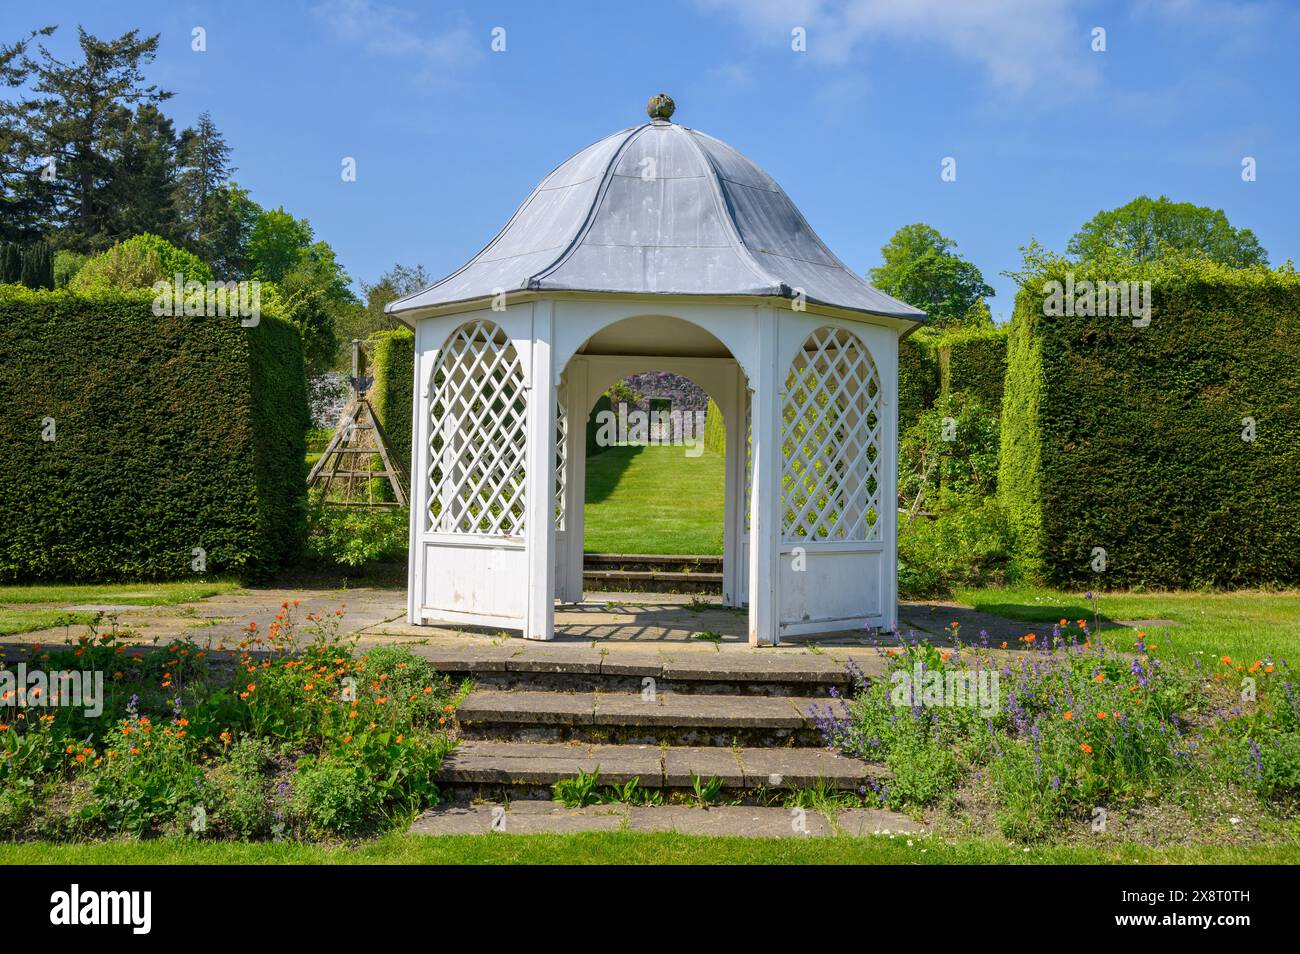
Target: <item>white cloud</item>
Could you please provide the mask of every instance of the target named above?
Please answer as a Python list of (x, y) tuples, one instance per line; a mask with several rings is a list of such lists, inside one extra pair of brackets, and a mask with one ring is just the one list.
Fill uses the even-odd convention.
[(370, 54), (406, 60), (420, 79), (428, 80), (477, 59), (488, 42), (488, 37), (474, 37), (467, 26), (459, 24), (438, 32), (428, 31), (414, 13), (371, 0), (325, 0), (313, 8), (313, 13), (339, 38), (358, 46)]
[(873, 43), (889, 40), (939, 44), (961, 59), (981, 65), (994, 87), (1017, 94), (1047, 86), (1065, 92), (1093, 86), (1097, 80), (1097, 68), (1091, 61), (1089, 26), (1073, 14), (1074, 0), (802, 0), (698, 0), (706, 8), (730, 13), (756, 36), (777, 44), (789, 44), (792, 28), (802, 25), (807, 31), (807, 56), (832, 66), (850, 65), (862, 59), (862, 51)]

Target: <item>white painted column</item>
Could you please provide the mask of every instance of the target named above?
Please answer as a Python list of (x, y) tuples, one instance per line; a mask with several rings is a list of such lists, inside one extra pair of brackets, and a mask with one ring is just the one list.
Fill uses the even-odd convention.
[(418, 610), (423, 600), (424, 574), (424, 552), (421, 538), (429, 505), (427, 472), (429, 412), (426, 375), (431, 364), (431, 356), (424, 355), (421, 344), (429, 336), (417, 326), (415, 340), (413, 344), (413, 425), (409, 480), (410, 496), (410, 511), (408, 557), (408, 624), (417, 625), (421, 623)]
[(770, 304), (756, 308), (757, 354), (756, 379), (753, 383), (752, 425), (753, 483), (751, 494), (749, 600), (749, 641), (752, 646), (776, 645), (779, 641), (779, 611), (778, 600), (781, 485), (780, 480), (780, 418), (783, 381), (779, 379), (777, 366), (779, 313)]
[(743, 576), (740, 565), (744, 527), (744, 516), (750, 504), (745, 485), (745, 432), (743, 416), (743, 383), (738, 364), (733, 363), (727, 370), (724, 395), (716, 402), (724, 422), (726, 439), (725, 450), (725, 491), (723, 589), (723, 604), (730, 607), (743, 605), (743, 597), (739, 590)]
[(527, 416), (526, 491), (526, 524), (528, 584), (527, 608), (523, 634), (525, 638), (549, 640), (554, 638), (555, 553), (556, 549), (554, 512), (555, 480), (556, 387), (553, 363), (554, 320), (553, 304), (547, 300), (533, 303), (532, 339)]
[(588, 388), (588, 364), (585, 358), (577, 357), (570, 360), (567, 373), (568, 446), (566, 456), (566, 483), (565, 520), (567, 552), (564, 556), (568, 570), (562, 599), (567, 603), (580, 603), (583, 596), (585, 475), (586, 453), (586, 425), (591, 403)]
[(898, 391), (899, 339), (894, 337), (891, 356), (877, 364), (881, 378), (880, 406), (882, 442), (877, 459), (881, 470), (879, 477), (882, 489), (881, 499), (882, 539), (885, 543), (883, 579), (881, 585), (883, 630), (895, 630), (898, 624), (898, 532), (899, 408)]

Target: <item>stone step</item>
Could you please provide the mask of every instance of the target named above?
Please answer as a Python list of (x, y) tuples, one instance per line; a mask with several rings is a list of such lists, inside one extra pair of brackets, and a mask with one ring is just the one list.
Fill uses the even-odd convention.
[(599, 831), (676, 832), (680, 834), (748, 837), (818, 837), (832, 835), (923, 835), (925, 827), (905, 815), (882, 809), (848, 808), (827, 814), (784, 807), (733, 805), (702, 808), (686, 805), (630, 806), (618, 803), (594, 805), (571, 809), (551, 800), (522, 799), (500, 804), (467, 804), (444, 803), (423, 813), (411, 824), (408, 834), (435, 836), (494, 833), (507, 835)]
[(472, 692), (457, 708), (457, 721), (465, 738), (525, 741), (568, 741), (679, 745), (821, 745), (814, 715), (843, 717), (847, 707), (843, 700), (828, 698), (691, 694), (657, 691), (652, 694), (483, 689)]
[(634, 554), (626, 553), (589, 552), (584, 554), (584, 570), (602, 570), (619, 569), (626, 570), (659, 569), (683, 571), (697, 570), (721, 573), (724, 559), (718, 555)]
[(692, 789), (694, 776), (706, 782), (716, 776), (727, 793), (798, 789), (821, 784), (834, 790), (855, 791), (865, 786), (867, 777), (884, 778), (884, 768), (823, 749), (682, 746), (669, 748), (649, 745), (505, 742), (464, 740), (446, 757), (437, 776), (439, 783), (456, 794), (480, 796), (503, 792), (519, 797), (537, 793), (549, 796), (553, 783), (599, 770), (599, 784), (623, 784), (637, 777), (642, 787), (661, 790)]
[[(586, 645), (560, 645), (521, 641), (498, 643), (485, 640), (471, 644), (441, 645), (410, 644), (410, 650), (426, 659), (436, 670), (455, 676), (469, 676), (481, 688), (556, 691), (622, 691), (639, 693), (652, 687), (656, 692), (824, 697), (834, 690), (844, 695), (852, 689), (845, 663), (850, 658), (799, 651), (759, 650), (731, 646), (721, 652), (706, 644), (687, 648), (606, 651)], [(884, 659), (875, 653), (853, 655), (854, 663), (869, 676), (884, 672)]]
[(723, 574), (719, 572), (678, 572), (658, 570), (584, 570), (583, 578), (584, 586), (587, 590), (635, 593), (651, 592), (658, 593), (690, 593), (706, 595), (722, 594)]

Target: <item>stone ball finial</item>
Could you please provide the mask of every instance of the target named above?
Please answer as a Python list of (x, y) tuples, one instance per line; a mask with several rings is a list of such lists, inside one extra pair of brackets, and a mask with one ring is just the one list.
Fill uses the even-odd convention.
[(661, 92), (654, 95), (647, 101), (647, 113), (652, 121), (669, 121), (675, 110), (675, 103), (669, 95)]

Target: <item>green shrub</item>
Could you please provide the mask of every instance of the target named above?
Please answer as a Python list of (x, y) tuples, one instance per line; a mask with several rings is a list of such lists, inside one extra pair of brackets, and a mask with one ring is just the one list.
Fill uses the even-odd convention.
[(65, 288), (89, 260), (89, 256), (66, 249), (57, 252), (54, 257), (53, 268), (54, 287), (58, 289)]
[(350, 836), (360, 834), (376, 826), (382, 815), (383, 802), (378, 788), (362, 766), (335, 760), (325, 760), (319, 763), (308, 763), (299, 769), (293, 780), (293, 806), (311, 832), (318, 835)]
[(938, 342), (937, 352), (941, 395), (967, 394), (975, 398), (984, 406), (996, 414), (1001, 408), (1006, 368), (1007, 326), (989, 328), (961, 329), (948, 332)]
[(960, 497), (941, 493), (933, 516), (916, 516), (900, 530), (898, 546), (898, 582), (900, 594), (909, 599), (943, 595), (960, 586), (997, 586), (1015, 579), (1012, 565), (1013, 541), (1009, 521), (995, 498)]
[[(1068, 264), (1057, 263), (1027, 282), (1018, 296), (1011, 328), (1002, 422), (999, 488), (1016, 533), (1017, 561), (1027, 577), (1059, 586), (1167, 587), (1293, 584), (1300, 581), (1300, 279), (1292, 270), (1228, 269), (1202, 262), (1181, 260), (1127, 271), (1075, 268), (1074, 280), (1151, 280), (1153, 307), (1149, 326), (1135, 328), (1130, 317), (1044, 315), (1044, 282), (1065, 281)], [(1105, 573), (1094, 573), (1095, 547), (1105, 549)], [(1254, 440), (1247, 440), (1249, 418), (1255, 420)]]
[[(298, 553), (305, 528), (306, 508), (304, 437), (308, 415), (300, 345), (294, 330), (265, 312), (257, 326), (244, 329), (238, 319), (154, 315), (150, 293), (105, 293), (86, 298), (67, 291), (31, 292), (9, 286), (0, 290), (0, 354), (0, 389), (10, 404), (0, 423), (0, 511), (0, 579), (61, 579), (69, 581), (154, 580), (233, 571), (250, 580), (265, 577)], [(206, 569), (196, 570), (197, 548), (205, 550)]]
[(112, 291), (129, 291), (150, 288), (157, 281), (173, 282), (179, 272), (185, 281), (208, 282), (214, 278), (211, 269), (194, 255), (153, 234), (142, 233), (113, 247), (84, 263), (68, 283), (70, 290), (81, 293)]
[(406, 556), (409, 539), (409, 510), (404, 508), (371, 508), (349, 509), (316, 501), (310, 506), (307, 553), (315, 559), (338, 565), (355, 567), (376, 561), (398, 560)]
[(270, 784), (264, 773), (274, 754), (272, 746), (264, 740), (246, 736), (232, 747), (225, 760), (210, 772), (201, 797), (209, 813), (209, 822), (218, 832), (242, 838), (262, 837), (270, 832), (274, 819), (270, 803)]
[(939, 392), (938, 364), (934, 348), (935, 334), (927, 329), (922, 328), (902, 340), (899, 345), (898, 400), (900, 430), (904, 430), (916, 421), (922, 412), (932, 405)]

